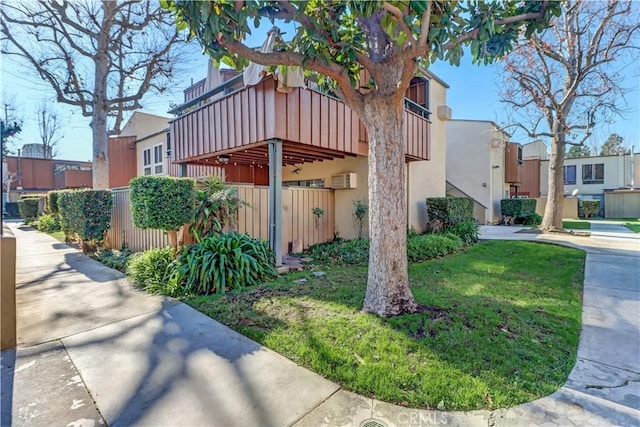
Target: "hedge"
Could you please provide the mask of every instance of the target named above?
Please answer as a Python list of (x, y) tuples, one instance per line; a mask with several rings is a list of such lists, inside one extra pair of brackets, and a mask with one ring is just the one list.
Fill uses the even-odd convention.
[(25, 219), (29, 219), (36, 218), (39, 212), (38, 213), (39, 198), (22, 198), (17, 202), (19, 213), (21, 218)]
[(426, 198), (428, 221), (441, 221), (443, 229), (442, 231), (446, 231), (451, 227), (456, 224), (464, 222), (474, 222), (473, 212), (474, 208), (474, 203), (473, 199), (466, 197), (438, 197), (434, 198)]
[(47, 213), (57, 214), (59, 213), (58, 204), (58, 198), (59, 194), (63, 191), (54, 191), (47, 192), (45, 202), (46, 200), (45, 208)]
[(501, 212), (503, 216), (510, 216), (516, 218), (522, 218), (530, 216), (536, 213), (536, 200), (527, 198), (514, 198), (510, 199), (501, 199)]
[(67, 191), (59, 192), (57, 199), (57, 205), (62, 229), (68, 235), (75, 234), (84, 241), (94, 241), (101, 243), (107, 230), (110, 226), (111, 210), (113, 201), (111, 191), (107, 190), (79, 190), (77, 191)]
[(180, 227), (193, 219), (194, 195), (194, 180), (190, 178), (183, 178), (142, 176), (133, 178), (130, 182), (131, 209), (134, 225), (139, 228), (147, 229), (148, 228), (169, 231), (177, 231)]
[(580, 200), (580, 206), (583, 216), (588, 218), (593, 216), (599, 214), (600, 210), (600, 200)]

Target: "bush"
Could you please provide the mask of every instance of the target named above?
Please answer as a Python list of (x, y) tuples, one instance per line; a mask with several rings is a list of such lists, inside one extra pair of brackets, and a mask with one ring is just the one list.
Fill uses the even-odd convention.
[(238, 188), (226, 187), (219, 176), (214, 176), (198, 182), (200, 187), (195, 194), (195, 201), (193, 223), (190, 230), (192, 234), (202, 237), (221, 233), (228, 226), (232, 231), (236, 227), (238, 212), (241, 206), (250, 206), (238, 197)]
[(456, 235), (449, 233), (442, 234), (426, 234), (413, 237), (407, 240), (407, 254), (408, 262), (415, 263), (444, 256), (455, 252), (465, 245), (462, 240)]
[(465, 221), (457, 223), (452, 225), (448, 228), (447, 232), (455, 235), (460, 238), (465, 245), (471, 245), (478, 242), (478, 227), (475, 220), (469, 221)]
[(514, 219), (526, 217), (536, 213), (536, 199), (531, 199), (514, 198), (510, 199), (501, 199), (501, 214), (504, 216), (510, 216), (514, 218)]
[(127, 268), (127, 264), (129, 259), (132, 255), (130, 251), (126, 249), (122, 251), (115, 250), (109, 249), (104, 249), (97, 252), (93, 257), (95, 259), (99, 262), (106, 266), (120, 271), (126, 274)]
[(158, 229), (168, 231), (176, 231), (191, 220), (193, 215), (194, 195), (194, 180), (190, 178), (183, 178), (142, 176), (131, 179), (130, 184), (131, 208), (134, 225), (139, 228), (148, 229)]
[(170, 280), (172, 288), (179, 289), (182, 294), (196, 294), (223, 293), (248, 286), (258, 285), (267, 279), (275, 278), (277, 274), (274, 265), (275, 257), (263, 240), (253, 238), (246, 234), (238, 234), (234, 231), (200, 239), (198, 243), (186, 246), (177, 260), (171, 274)]
[(126, 270), (127, 274), (134, 282), (136, 286), (150, 293), (158, 293), (173, 296), (177, 294), (177, 289), (173, 287), (169, 280), (169, 275), (171, 271), (169, 267), (174, 260), (174, 252), (172, 246), (158, 249), (151, 249), (143, 252), (137, 253), (129, 257)]
[(580, 200), (580, 206), (583, 216), (586, 218), (599, 214), (600, 210), (600, 200)]
[(518, 217), (516, 223), (517, 223), (528, 226), (539, 226), (542, 222), (542, 217), (536, 213), (535, 213), (522, 217)]
[(59, 214), (58, 201), (58, 197), (61, 191), (51, 191), (46, 194), (45, 203), (45, 212), (53, 214)]
[(57, 202), (62, 230), (69, 236), (76, 235), (84, 241), (93, 242), (100, 244), (103, 240), (104, 236), (110, 225), (112, 202), (112, 196), (111, 191), (105, 190), (80, 190), (78, 191), (65, 191), (58, 194)]
[(324, 264), (330, 264), (365, 265), (368, 263), (369, 255), (369, 240), (365, 239), (347, 240), (337, 239), (331, 242), (323, 243), (311, 246), (306, 252), (318, 262)]
[(433, 227), (434, 223), (441, 223), (441, 231), (446, 232), (454, 225), (463, 222), (474, 221), (473, 213), (474, 203), (473, 199), (465, 197), (438, 197), (434, 198), (427, 198), (426, 202), (427, 206), (427, 213), (429, 220)]
[(20, 198), (17, 203), (19, 211), (20, 217), (26, 220), (33, 220), (38, 216), (38, 212), (39, 198)]
[(51, 214), (43, 214), (38, 218), (37, 225), (37, 229), (42, 232), (49, 233), (55, 232), (61, 230), (61, 226), (59, 221), (57, 215)]

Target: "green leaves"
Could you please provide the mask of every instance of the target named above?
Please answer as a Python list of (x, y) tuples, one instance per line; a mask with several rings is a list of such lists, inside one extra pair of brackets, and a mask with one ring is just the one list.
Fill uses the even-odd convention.
[(187, 246), (173, 265), (169, 279), (173, 286), (183, 294), (196, 294), (223, 293), (230, 291), (260, 284), (265, 280), (275, 278), (277, 273), (274, 267), (275, 258), (264, 241), (252, 238), (248, 235), (231, 232), (203, 238), (198, 243)]
[(170, 231), (175, 231), (192, 219), (193, 211), (193, 196), (194, 180), (189, 178), (178, 178), (159, 176), (142, 176), (131, 179), (130, 184), (131, 208), (134, 226), (145, 229), (149, 228)]
[(75, 190), (71, 191), (64, 191), (58, 192), (57, 204), (60, 217), (60, 221), (63, 231), (68, 235), (76, 235), (85, 241), (94, 241), (101, 243), (107, 230), (110, 226), (111, 210), (113, 201), (111, 191), (107, 190)]
[(441, 221), (443, 231), (447, 231), (457, 223), (474, 220), (473, 214), (474, 200), (467, 197), (437, 197), (435, 198), (427, 198), (426, 202), (427, 206), (427, 215), (430, 221)]

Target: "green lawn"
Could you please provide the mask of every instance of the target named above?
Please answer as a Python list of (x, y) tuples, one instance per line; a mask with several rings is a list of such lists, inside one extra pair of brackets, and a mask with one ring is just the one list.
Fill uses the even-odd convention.
[(566, 229), (590, 229), (592, 225), (588, 222), (584, 221), (577, 221), (563, 220), (563, 228)]
[[(422, 313), (386, 319), (360, 312), (366, 285), (366, 269), (334, 266), (322, 268), (327, 277), (315, 278), (307, 271), (287, 275), (275, 282), (232, 295), (196, 297), (185, 300), (193, 307), (289, 358), (352, 391), (386, 401), (418, 408), (444, 407), (447, 411), (506, 407), (548, 395), (563, 385), (575, 362), (581, 320), (581, 298), (585, 255), (581, 251), (555, 246), (523, 242), (486, 241), (478, 244), (462, 253), (410, 266), (410, 281), (415, 297), (426, 307)], [(308, 284), (295, 285), (293, 279), (307, 277)]]

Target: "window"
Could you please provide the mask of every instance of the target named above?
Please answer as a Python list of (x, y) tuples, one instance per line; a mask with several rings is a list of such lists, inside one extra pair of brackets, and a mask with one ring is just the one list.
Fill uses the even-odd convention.
[(163, 172), (163, 161), (162, 144), (160, 144), (153, 147), (154, 155), (154, 174), (157, 175), (161, 175)]
[(166, 134), (166, 153), (167, 157), (170, 157), (171, 153), (171, 134), (172, 133), (168, 132)]
[(517, 161), (518, 165), (522, 165), (523, 163), (523, 147), (520, 145), (518, 145), (517, 148)]
[(324, 188), (324, 179), (313, 179), (309, 180), (287, 181), (283, 182), (283, 187), (301, 187), (320, 188)]
[(586, 164), (582, 166), (582, 180), (583, 184), (602, 184), (604, 181), (604, 166), (603, 162), (598, 164)]
[(567, 185), (575, 185), (576, 183), (576, 166), (574, 165), (570, 165), (568, 166), (564, 166), (564, 184)]
[(151, 175), (151, 170), (152, 172), (151, 165), (151, 148), (148, 148), (143, 150), (143, 174), (146, 175)]

